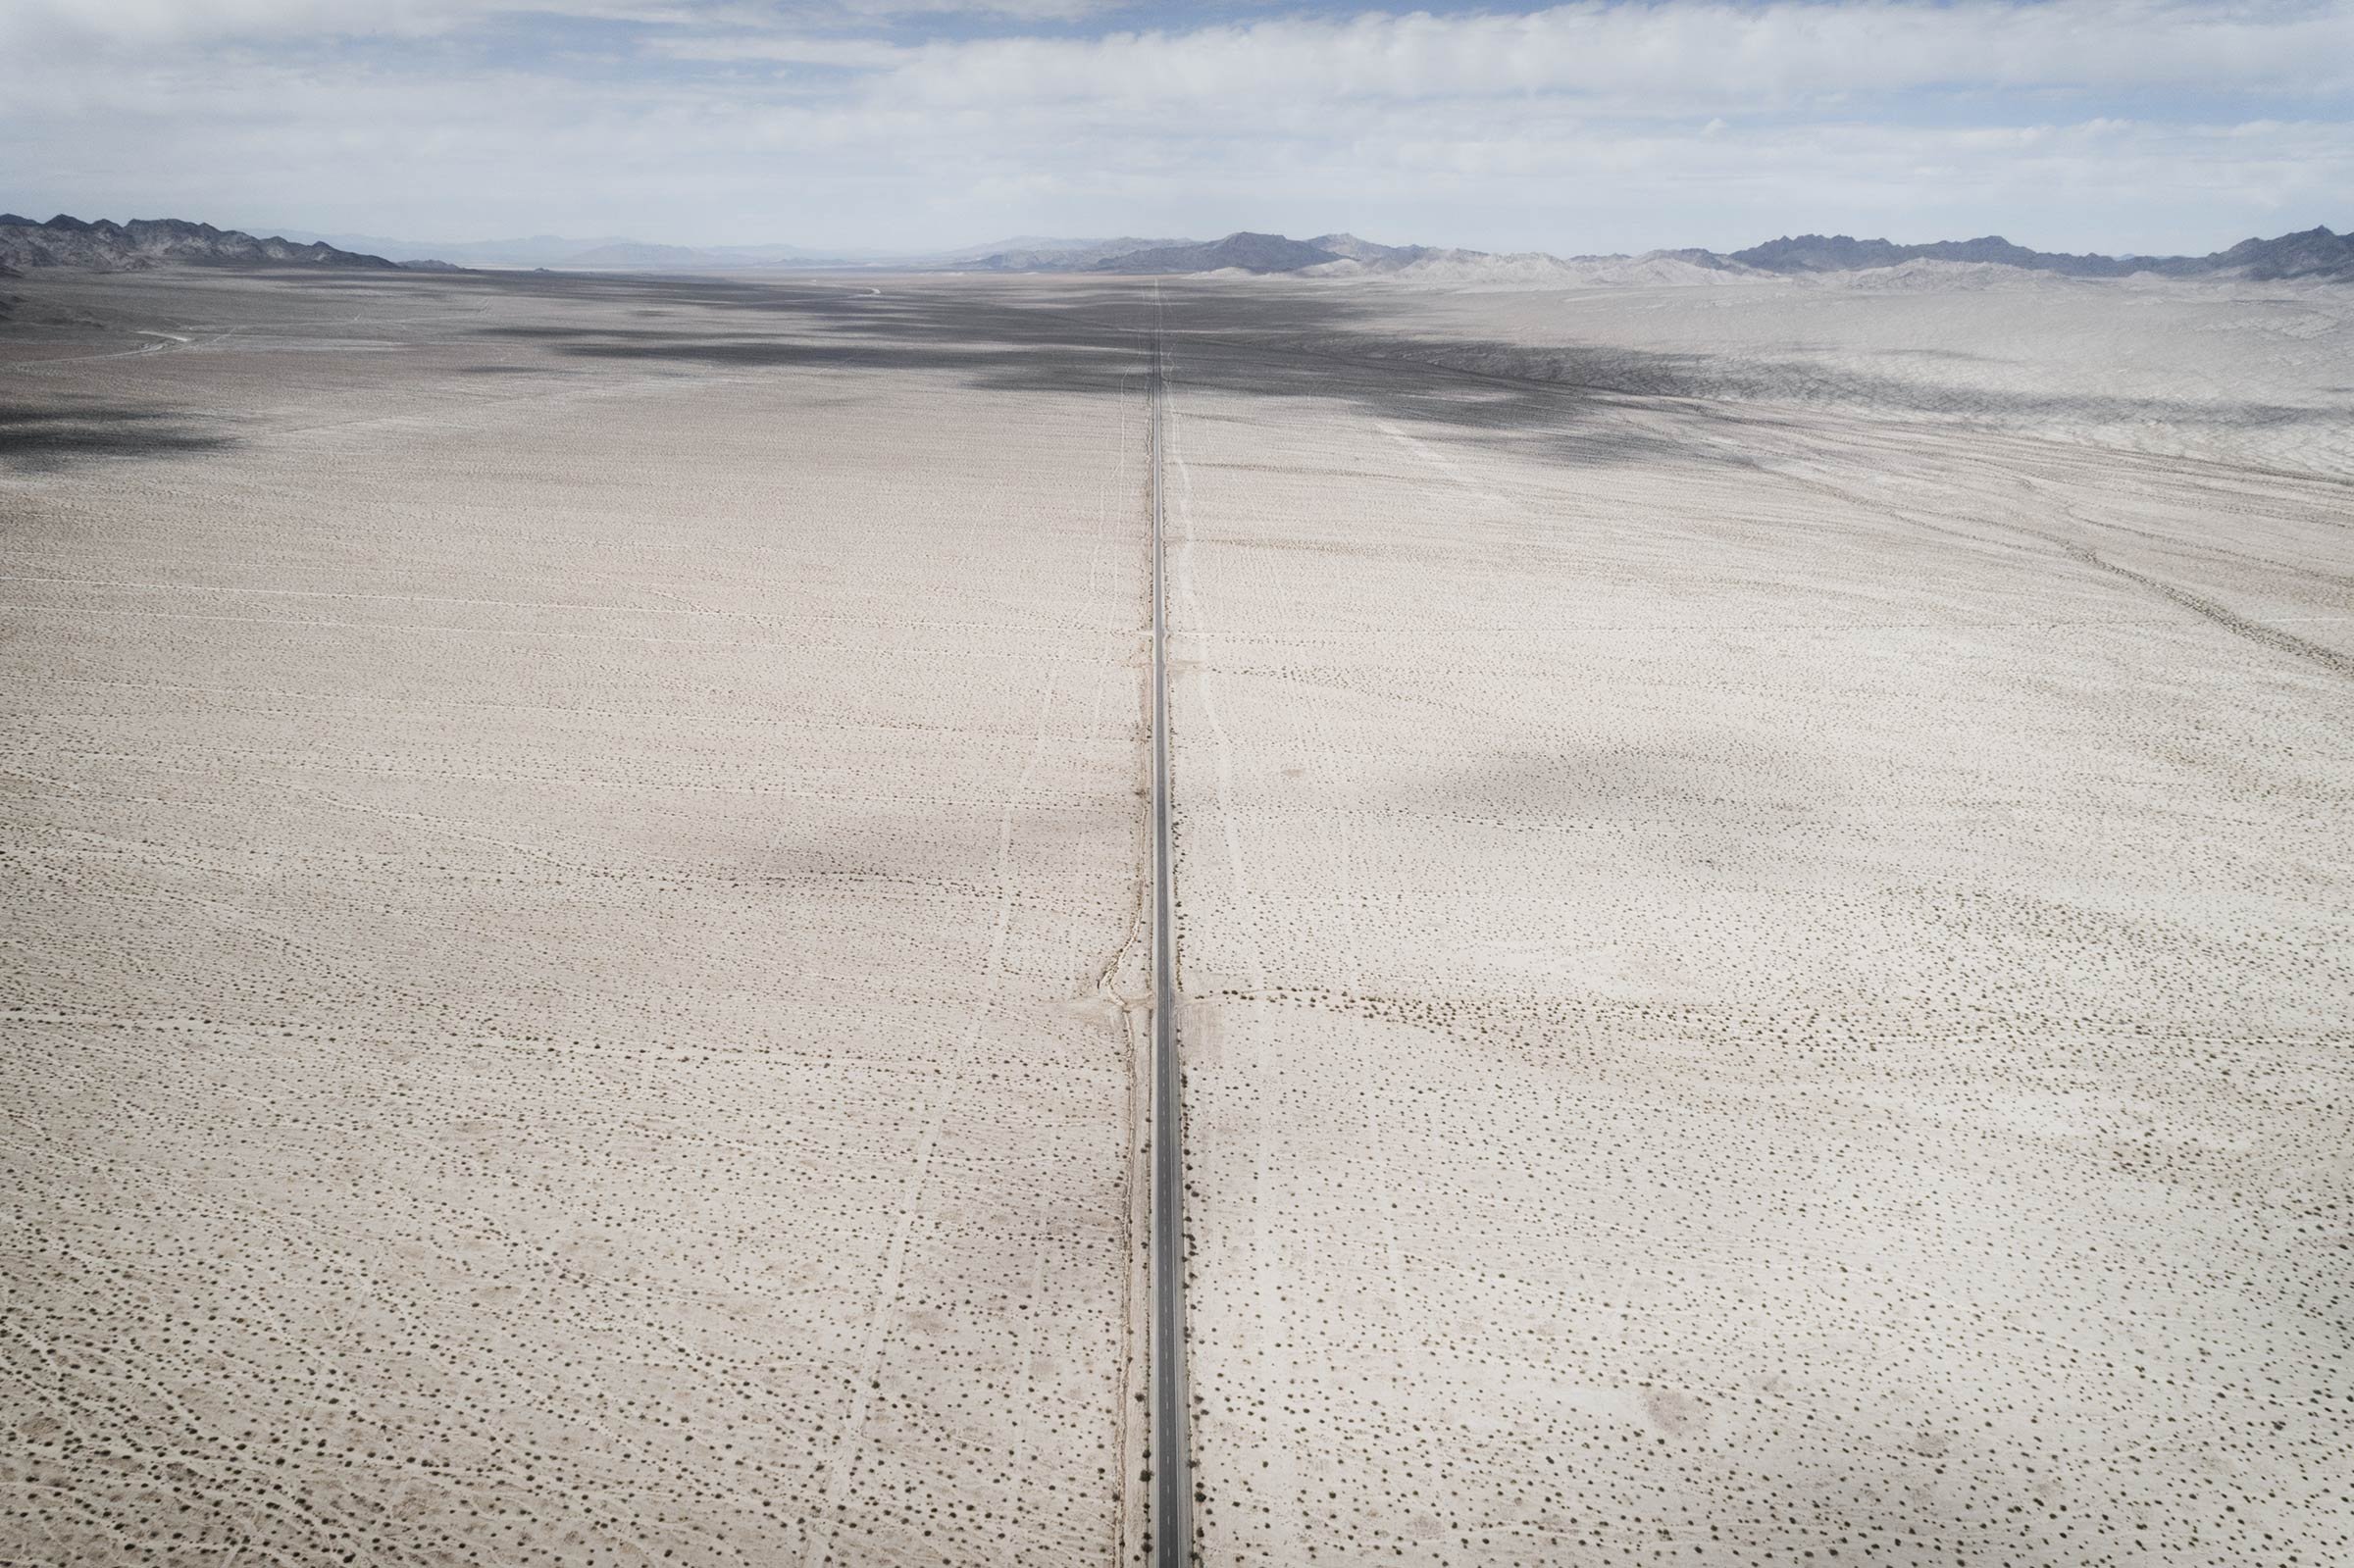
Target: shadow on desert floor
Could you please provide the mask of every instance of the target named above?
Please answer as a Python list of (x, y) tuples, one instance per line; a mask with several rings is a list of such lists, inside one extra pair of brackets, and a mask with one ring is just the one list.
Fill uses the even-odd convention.
[(1692, 402), (1790, 403), (1912, 415), (1980, 414), (2008, 422), (2185, 423), (2236, 429), (2313, 423), (2330, 412), (2292, 404), (2078, 395), (1972, 386), (1962, 401), (1945, 387), (1791, 358), (1746, 358), (1592, 344), (1533, 345), (1505, 339), (1399, 330), (1399, 300), (1384, 292), (1226, 281), (1146, 284), (1136, 279), (892, 278), (877, 282), (553, 276), (509, 278), (486, 276), (465, 285), (516, 291), (551, 303), (623, 308), (633, 321), (483, 329), (485, 336), (539, 342), (568, 357), (734, 368), (811, 367), (949, 371), (986, 389), (1118, 392), (1143, 371), (1158, 303), (1174, 371), (1194, 388), (1279, 400), (1332, 400), (1379, 418), (1441, 425), (1513, 441), (1584, 433), (1567, 455), (1582, 461), (1640, 460), (1667, 452), (1705, 458), (1686, 443), (1598, 419), (1635, 399), (1661, 412), (1691, 412)]
[(16, 404), (0, 404), (0, 464), (35, 473), (54, 472), (79, 460), (110, 457), (160, 457), (218, 450), (234, 444), (234, 438), (203, 428), (183, 416), (166, 411), (89, 404), (44, 408)]

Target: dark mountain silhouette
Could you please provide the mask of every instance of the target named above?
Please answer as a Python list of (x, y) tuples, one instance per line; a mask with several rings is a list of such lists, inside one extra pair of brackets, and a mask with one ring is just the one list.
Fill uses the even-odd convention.
[(1809, 234), (1783, 237), (1730, 254), (1729, 261), (1766, 272), (1788, 274), (1857, 271), (1889, 267), (1915, 260), (1994, 264), (2075, 277), (2112, 278), (2146, 273), (2176, 277), (2237, 276), (2264, 280), (2298, 278), (2354, 278), (2354, 238), (2318, 228), (2271, 239), (2251, 238), (2227, 250), (2203, 257), (2119, 257), (2039, 252), (1997, 236), (1911, 245), (1840, 235)]
[[(1855, 272), (1886, 268), (1917, 260), (1991, 265), (2082, 278), (2119, 278), (2141, 273), (2182, 278), (2236, 277), (2259, 280), (2313, 278), (2354, 281), (2354, 237), (2318, 228), (2270, 239), (2254, 238), (2205, 257), (2117, 257), (2035, 251), (1998, 236), (1911, 244), (1843, 235), (1789, 235), (1726, 255), (1696, 248), (1651, 252), (1648, 257), (1672, 259), (1714, 270), (1793, 275)], [(1395, 272), (1426, 259), (1479, 261), (1484, 252), (1377, 244), (1344, 232), (1298, 241), (1279, 234), (1240, 232), (1213, 243), (1173, 245), (1100, 257), (1081, 264), (1088, 270), (1126, 273), (1188, 273), (1233, 268), (1259, 273), (1295, 272), (1345, 259), (1372, 272)], [(1073, 270), (1074, 263), (1034, 255), (1023, 270)]]
[(1214, 242), (1155, 248), (1109, 257), (1095, 263), (1090, 270), (1130, 274), (1171, 274), (1235, 269), (1257, 273), (1290, 272), (1342, 259), (1338, 253), (1281, 235), (1239, 231)]
[[(1302, 241), (1280, 234), (1240, 231), (1211, 242), (1129, 238), (1074, 240), (1026, 236), (988, 247), (926, 256), (833, 258), (785, 246), (697, 248), (617, 241), (566, 254), (558, 265), (620, 271), (695, 271), (747, 266), (880, 266), (1010, 272), (1195, 273), (1230, 269), (1258, 273), (1293, 273), (1339, 263), (1343, 272), (1425, 274), (1437, 266), (1544, 262), (1542, 257), (1490, 258), (1483, 252), (1375, 243), (1342, 231)], [(2354, 281), (2354, 237), (2321, 227), (2269, 238), (2252, 238), (2203, 257), (2121, 257), (2037, 251), (1997, 236), (1909, 244), (1841, 234), (1785, 236), (1726, 255), (1700, 249), (1650, 252), (1645, 260), (1667, 259), (1714, 270), (1795, 275), (1869, 271), (1917, 261), (1994, 265), (2079, 278), (2118, 278), (2132, 275)], [(0, 213), (0, 278), (49, 266), (118, 271), (165, 265), (266, 266), (451, 270), (447, 261), (394, 260), (331, 244), (256, 235), (179, 220), (83, 221), (63, 214), (43, 222)], [(551, 251), (576, 244), (543, 236), (529, 243)]]
[(2354, 281), (2354, 233), (2334, 233), (2325, 226), (2269, 239), (2252, 238), (2204, 259), (2216, 272), (2236, 272), (2251, 278), (2268, 279), (2316, 277)]
[(1314, 248), (1330, 252), (1336, 256), (1375, 267), (1399, 267), (1441, 253), (1437, 248), (1420, 245), (1392, 246), (1366, 240), (1346, 232), (1318, 235), (1305, 242)]
[(1807, 234), (1783, 237), (1729, 254), (1729, 260), (1764, 271), (1783, 274), (1856, 271), (1889, 267), (1913, 260), (1996, 264), (2075, 275), (2118, 276), (2126, 265), (2107, 257), (2047, 254), (2018, 246), (1999, 236), (1906, 245), (1880, 238), (1857, 239), (1847, 235)]
[(400, 265), (379, 256), (340, 250), (323, 243), (300, 243), (281, 237), (263, 237), (176, 219), (87, 222), (61, 214), (43, 223), (12, 214), (0, 214), (0, 268), (19, 270), (58, 267), (113, 272), (163, 266), (263, 266), (285, 265), (394, 270)]

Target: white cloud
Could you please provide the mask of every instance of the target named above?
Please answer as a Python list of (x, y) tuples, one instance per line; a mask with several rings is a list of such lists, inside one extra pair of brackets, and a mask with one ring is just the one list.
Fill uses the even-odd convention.
[(1123, 0), (783, 0), (765, 5), (754, 0), (0, 0), (0, 40), (19, 47), (59, 49), (81, 43), (127, 46), (176, 46), (217, 40), (234, 41), (413, 37), (461, 33), (496, 23), (553, 18), (701, 29), (723, 38), (730, 28), (749, 34), (780, 27), (853, 26), (895, 17), (922, 19), (960, 15), (1031, 22), (1070, 22), (1115, 7)]
[(1283, 19), (1175, 32), (1121, 33), (1095, 39), (1016, 38), (931, 45), (895, 71), (891, 90), (940, 103), (1120, 100), (1163, 105), (1281, 97), (1403, 99), (1564, 92), (1612, 101), (1777, 107), (1818, 96), (1868, 96), (1923, 90), (2179, 88), (2342, 92), (2354, 75), (2354, 10), (2344, 6), (2231, 8), (2134, 0), (2073, 0), (1950, 7), (1908, 3), (1741, 5), (1674, 3), (1606, 5), (1593, 1), (1525, 15), (1368, 15), (1346, 21)]
[(883, 39), (826, 34), (779, 33), (693, 33), (649, 39), (642, 47), (647, 54), (669, 60), (714, 63), (733, 62), (829, 66), (878, 70), (903, 64), (910, 50)]
[[(1176, 30), (906, 43), (900, 30), (813, 23), (809, 6), (699, 6), (682, 20), (615, 32), (601, 57), (515, 54), (512, 14), (496, 50), (468, 51), (467, 38), (495, 8), (470, 0), (385, 0), (370, 25), (439, 36), (427, 51), (299, 32), (347, 12), (322, 0), (200, 0), (214, 38), (141, 33), (166, 7), (113, 14), (103, 48), (49, 42), (0, 96), (0, 134), (15, 151), (0, 204), (460, 237), (547, 229), (683, 240), (921, 243), (1019, 230), (1205, 232), (1237, 227), (1359, 228), (1397, 238), (1556, 250), (1745, 241), (1787, 228), (1850, 227), (1922, 237), (1998, 228), (2036, 244), (2142, 249), (2208, 248), (2272, 221), (2343, 223), (2354, 179), (2353, 8), (2342, 4), (2209, 8), (2132, 0), (2052, 0), (2039, 6), (1583, 4), (1521, 16), (1287, 18)], [(0, 0), (0, 28), (25, 25), (29, 0)]]

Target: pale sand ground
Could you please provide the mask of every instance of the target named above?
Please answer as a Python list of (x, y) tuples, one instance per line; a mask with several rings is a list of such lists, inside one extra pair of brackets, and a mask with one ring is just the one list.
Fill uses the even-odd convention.
[[(2347, 1457), (2350, 660), (2346, 382), (2309, 356), (2267, 373), (2271, 306), (2185, 292), (2125, 331), (2126, 294), (1827, 288), (1511, 295), (1172, 282), (1176, 729), (1203, 1558), (1208, 1562), (2327, 1563), (2353, 1555)], [(31, 280), (5, 343), (7, 876), (0, 1418), (13, 1439), (0, 1561), (807, 1561), (815, 1516), (838, 1563), (1106, 1562), (1134, 1548), (1128, 1037), (1137, 882), (1143, 284), (1050, 281), (676, 282)], [(1433, 371), (1430, 362), (1596, 381), (1624, 395)], [(191, 342), (116, 360), (138, 327)]]
[(2073, 279), (1998, 268), (1918, 263), (1899, 269), (1715, 287), (1638, 287), (1549, 290), (1405, 289), (1367, 282), (1350, 285), (1392, 333), (1412, 332), (1448, 360), (1644, 391), (1783, 403), (1910, 423), (1970, 424), (2053, 439), (2354, 478), (2354, 290), (2337, 284)]
[[(1798, 408), (1578, 398), (1407, 375), (1338, 335), (1329, 398), (1267, 407), (1235, 387), (1230, 340), (1184, 341), (1176, 357), (1172, 456), (1182, 923), (1190, 1050), (1194, 1352), (1208, 1563), (2325, 1563), (2349, 1561), (2349, 1000), (2353, 1000), (2354, 565), (2344, 485)], [(1505, 336), (1528, 301), (1451, 302), (1442, 307), (1463, 340)]]
[(1137, 923), (1144, 386), (980, 392), (953, 369), (779, 371), (758, 356), (561, 357), (572, 330), (641, 347), (720, 323), (735, 347), (769, 326), (664, 297), (570, 302), (462, 286), (310, 287), (162, 278), (16, 288), (192, 338), (186, 349), (64, 365), (70, 333), (32, 332), (0, 384), (21, 440), (5, 484), (2, 1103), (7, 1239), (0, 1252), (0, 1561), (11, 1563), (741, 1563), (1113, 1560), (1126, 1439), (1129, 1047), (1107, 977)]

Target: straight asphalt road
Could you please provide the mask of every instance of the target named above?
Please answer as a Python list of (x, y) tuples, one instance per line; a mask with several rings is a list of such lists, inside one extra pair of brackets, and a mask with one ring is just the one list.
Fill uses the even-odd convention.
[(1184, 1352), (1184, 1260), (1181, 1076), (1175, 1030), (1174, 898), (1169, 779), (1164, 518), (1165, 361), (1157, 284), (1150, 391), (1152, 632), (1151, 683), (1152, 737), (1151, 803), (1153, 831), (1153, 934), (1151, 1198), (1151, 1271), (1152, 1301), (1150, 1350), (1151, 1365), (1152, 1559), (1157, 1568), (1189, 1568), (1192, 1490)]

